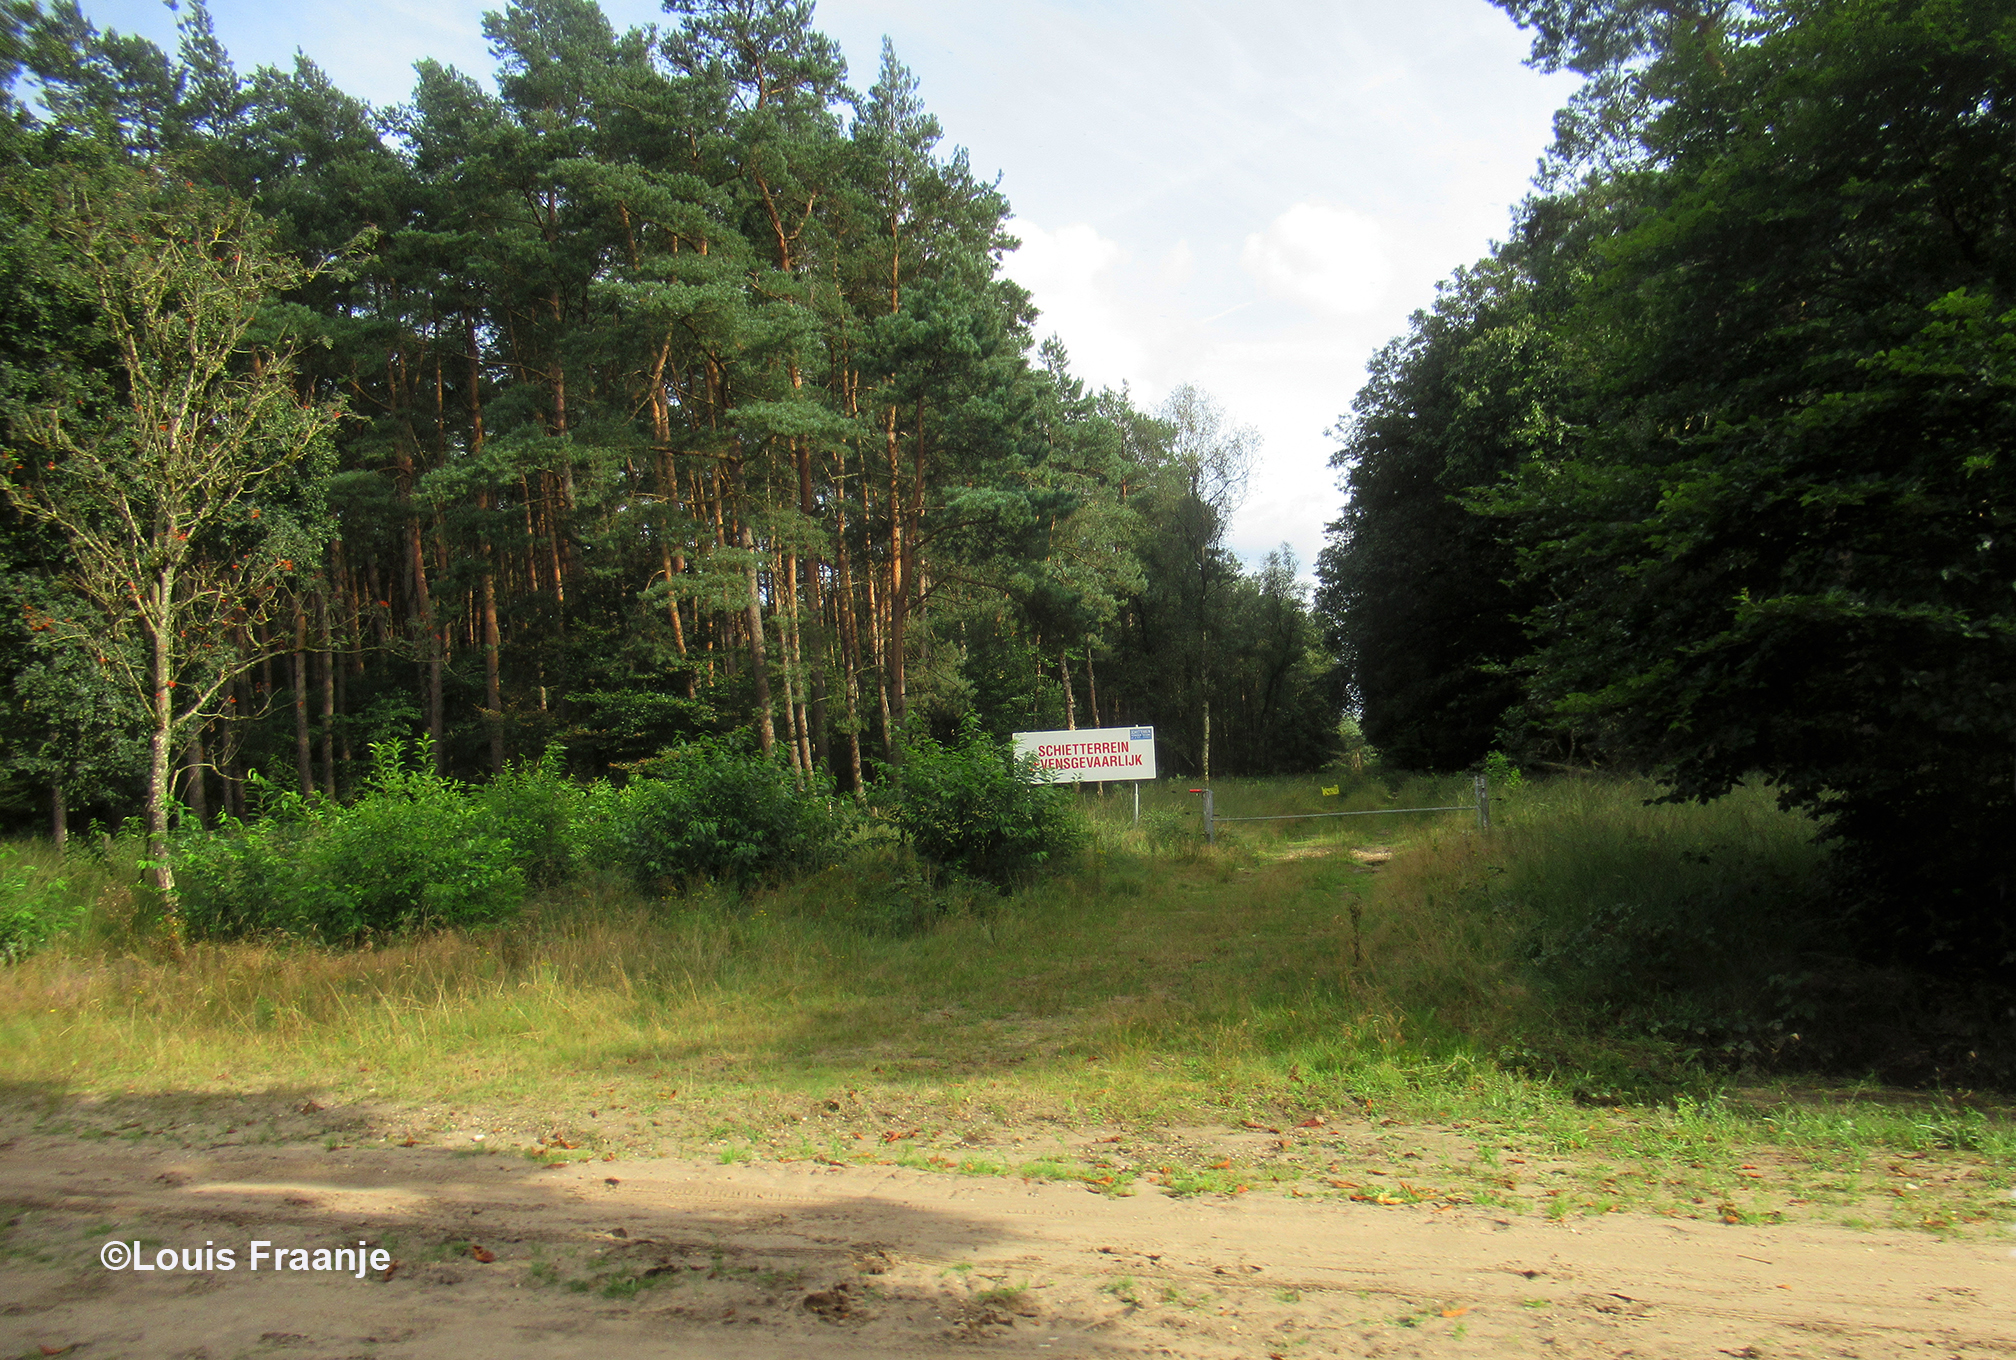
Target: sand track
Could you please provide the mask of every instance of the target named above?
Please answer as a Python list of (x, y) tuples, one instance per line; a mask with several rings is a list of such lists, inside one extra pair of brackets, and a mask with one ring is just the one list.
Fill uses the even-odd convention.
[[(1267, 1197), (1176, 1199), (1151, 1189), (1116, 1199), (1074, 1185), (805, 1163), (723, 1166), (668, 1159), (541, 1168), (520, 1158), (417, 1148), (220, 1147), (204, 1151), (29, 1134), (0, 1148), (8, 1229), (0, 1262), (0, 1356), (225, 1357), (931, 1356), (990, 1350), (1019, 1355), (1346, 1356), (2016, 1356), (2016, 1238), (1955, 1240), (1814, 1226), (1747, 1227), (1623, 1215), (1559, 1224), (1468, 1208), (1439, 1210)], [(400, 1263), (388, 1279), (245, 1270), (245, 1245), (255, 1237), (289, 1247), (384, 1246)], [(235, 1246), (241, 1267), (211, 1273), (108, 1271), (98, 1261), (100, 1243), (114, 1237), (157, 1247)]]

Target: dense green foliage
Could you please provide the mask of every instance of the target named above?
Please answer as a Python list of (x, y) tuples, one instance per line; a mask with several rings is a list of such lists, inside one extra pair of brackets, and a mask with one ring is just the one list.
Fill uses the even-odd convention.
[(1518, 682), (1504, 668), (1527, 650), (1516, 617), (1528, 592), (1514, 586), (1515, 556), (1492, 523), (1466, 511), (1461, 498), (1469, 488), (1492, 481), (1517, 463), (1550, 420), (1552, 368), (1534, 357), (1547, 344), (1515, 273), (1494, 260), (1446, 285), (1434, 310), (1418, 316), (1413, 330), (1376, 354), (1341, 456), (1349, 500), (1317, 567), (1323, 584), (1317, 602), (1340, 660), (1340, 674), (1369, 743), (1400, 767), (1447, 771), (1472, 766), (1497, 744), (1502, 717), (1518, 697)]
[[(1349, 513), (1323, 567), (1332, 628), (1345, 640), (1369, 732), (1421, 733), (1419, 688), (1381, 689), (1379, 678), (1420, 666), (1456, 690), (1466, 728), (1491, 724), (1530, 759), (1598, 761), (1657, 774), (1677, 796), (1711, 798), (1760, 775), (1818, 817), (1835, 843), (1824, 947), (1873, 961), (2008, 978), (2016, 961), (2006, 829), (2015, 815), (2016, 493), (2007, 454), (2016, 334), (2016, 234), (2006, 212), (2016, 137), (2016, 35), (2005, 7), (1926, 0), (1789, 0), (1736, 6), (1507, 5), (1537, 26), (1536, 61), (1601, 73), (1563, 123), (1547, 194), (1528, 202), (1514, 239), (1422, 316), (1363, 397), (1341, 458), (1369, 499)], [(1404, 616), (1376, 597), (1381, 555), (1398, 549), (1463, 584), (1459, 597)], [(1468, 612), (1478, 601), (1524, 625), (1523, 639)], [(1432, 756), (1449, 764), (1481, 753), (1481, 738)]]
[[(1726, 1045), (1817, 1007), (1827, 986), (2006, 986), (2016, 971), (2016, 881), (2003, 842), (2016, 809), (2016, 224), (2016, 24), (2003, 5), (1941, 0), (1500, 0), (1535, 36), (1534, 63), (1587, 75), (1508, 242), (1455, 277), (1374, 362), (1337, 453), (1349, 496), (1308, 605), (1286, 552), (1249, 571), (1223, 542), (1251, 460), (1251, 437), (1187, 386), (1154, 411), (1082, 385), (1000, 263), (1014, 245), (1006, 199), (952, 150), (892, 50), (863, 91), (796, 0), (679, 0), (666, 30), (617, 32), (589, 0), (527, 0), (486, 17), (497, 91), (429, 62), (403, 108), (371, 110), (307, 63), (240, 75), (194, 6), (174, 55), (28, 4), (0, 8), (0, 49), (23, 56), (40, 92), (0, 121), (0, 568), (0, 813), (19, 822), (146, 809), (165, 908), (205, 933), (280, 930), (327, 939), (509, 916), (526, 890), (605, 863), (654, 892), (705, 878), (744, 887), (829, 865), (872, 806), (911, 847), (883, 847), (863, 916), (920, 921), (943, 882), (1014, 884), (1079, 841), (1068, 794), (1027, 783), (1002, 752), (1013, 729), (1153, 723), (1165, 771), (1219, 775), (1315, 770), (1334, 758), (1345, 709), (1388, 766), (1447, 772), (1493, 760), (1649, 775), (1664, 796), (1705, 801), (1764, 786), (1822, 829), (1825, 859), (1752, 875), (1740, 853), (1638, 886), (1624, 860), (1595, 866), (1624, 887), (1519, 890), (1525, 955), (1563, 1002), (1635, 1032)], [(161, 420), (178, 325), (201, 340), (191, 421)], [(10, 952), (45, 934), (46, 902), (4, 927)], [(425, 737), (422, 770), (370, 750)], [(158, 847), (178, 798), (185, 826), (173, 856)]]
[(18, 852), (7, 846), (0, 846), (0, 962), (12, 962), (50, 940), (81, 917), (81, 904), (66, 898), (63, 880), (40, 880), (28, 867), (14, 863)]
[(468, 790), (485, 828), (511, 843), (513, 858), (530, 886), (544, 888), (566, 881), (584, 867), (582, 832), (589, 792), (566, 776), (557, 748), (549, 748), (540, 762), (516, 762), (503, 773)]
[[(1245, 437), (1189, 388), (1154, 413), (1074, 380), (1061, 344), (1038, 348), (1029, 297), (1002, 275), (1009, 204), (953, 150), (891, 50), (863, 90), (798, 0), (676, 3), (665, 29), (618, 32), (590, 0), (529, 0), (485, 16), (497, 87), (423, 61), (409, 104), (379, 111), (343, 94), (310, 62), (240, 74), (195, 4), (174, 53), (29, 3), (0, 10), (0, 46), (24, 55), (36, 98), (8, 97), (0, 137), (0, 401), (10, 459), (0, 547), (30, 631), (1, 640), (0, 807), (15, 818), (127, 813), (142, 790), (158, 823), (177, 797), (196, 819), (250, 818), (249, 775), (339, 800), (366, 786), (371, 743), (428, 736), (438, 773), (492, 777), (556, 744), (566, 772), (597, 777), (688, 741), (743, 732), (805, 784), (858, 793), (912, 732), (949, 736), (970, 716), (992, 732), (1113, 722), (1156, 724), (1170, 769), (1314, 768), (1338, 716), (1293, 567), (1244, 572), (1222, 544)], [(185, 283), (230, 273), (240, 291), (201, 313), (209, 423), (192, 438), (147, 416), (149, 336), (190, 317), (192, 292), (150, 296), (147, 261), (174, 263)], [(154, 445), (210, 456), (233, 430), (255, 436), (182, 527), (148, 510), (124, 556), (176, 574), (149, 610), (101, 587), (135, 572), (94, 568), (92, 525), (182, 494)], [(49, 656), (57, 639), (107, 661), (74, 675)], [(56, 760), (89, 732), (96, 763)], [(253, 420), (247, 394), (285, 399)]]
[(1067, 857), (1084, 843), (1086, 831), (1072, 788), (1051, 785), (1038, 778), (1034, 761), (1018, 761), (1004, 744), (969, 722), (952, 744), (924, 738), (913, 743), (896, 778), (890, 802), (890, 815), (906, 839), (926, 861), (1008, 888), (1025, 879), (1050, 860)]
[(703, 878), (743, 884), (818, 867), (836, 854), (849, 821), (827, 788), (800, 789), (783, 763), (720, 740), (690, 744), (644, 764), (624, 786), (598, 791), (591, 808), (600, 825), (586, 830), (602, 861), (629, 874), (640, 885), (649, 889)]
[(398, 742), (374, 748), (372, 776), (350, 805), (280, 793), (268, 813), (213, 834), (191, 828), (174, 848), (182, 866), (182, 903), (189, 930), (202, 936), (271, 932), (329, 941), (350, 941), (373, 933), (480, 924), (508, 918), (522, 902), (527, 881), (521, 853), (506, 834), (514, 818), (497, 819), (494, 798), (477, 798), (460, 783), (409, 764)]

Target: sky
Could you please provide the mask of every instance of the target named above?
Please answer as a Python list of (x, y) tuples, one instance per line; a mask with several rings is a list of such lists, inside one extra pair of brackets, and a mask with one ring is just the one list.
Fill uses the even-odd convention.
[[(1328, 433), (1348, 410), (1372, 354), (1433, 299), (1435, 284), (1503, 238), (1575, 78), (1526, 69), (1527, 38), (1485, 0), (1246, 0), (1201, 4), (1169, 0), (819, 0), (814, 23), (842, 46), (856, 88), (872, 84), (886, 34), (953, 145), (967, 147), (976, 173), (1000, 176), (1022, 245), (1005, 266), (1043, 311), (1037, 334), (1058, 334), (1088, 385), (1126, 387), (1151, 409), (1177, 385), (1192, 383), (1261, 437), (1247, 498), (1229, 524), (1227, 544), (1250, 564), (1285, 542), (1306, 577), (1342, 502)], [(428, 56), (487, 79), (491, 69), (480, 18), (500, 0), (324, 0), (311, 6), (212, 0), (216, 32), (243, 71), (307, 54), (345, 90), (383, 107), (408, 96), (413, 63)], [(173, 44), (175, 15), (154, 0), (82, 0), (95, 24)], [(670, 22), (651, 0), (603, 0), (617, 28)]]

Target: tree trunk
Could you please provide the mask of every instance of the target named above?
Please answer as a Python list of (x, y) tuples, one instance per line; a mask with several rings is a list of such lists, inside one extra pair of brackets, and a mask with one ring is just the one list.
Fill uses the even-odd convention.
[(333, 802), (337, 796), (335, 733), (336, 722), (335, 661), (329, 607), (326, 591), (318, 591), (316, 595), (316, 612), (319, 636), (320, 694), (322, 781), (323, 792)]
[[(889, 621), (883, 668), (887, 679), (886, 687), (895, 720), (899, 725), (906, 714), (907, 680), (905, 665), (905, 610), (907, 586), (904, 502), (895, 408), (892, 404), (887, 414), (886, 433), (889, 481), (888, 504), (890, 519), (890, 587), (887, 605)], [(893, 760), (895, 750), (892, 733), (887, 743)]]
[[(173, 870), (168, 855), (167, 841), (174, 714), (172, 684), (173, 660), (168, 629), (158, 625), (151, 630), (149, 662), (150, 726), (148, 745), (148, 777), (145, 797), (146, 857), (151, 863), (150, 876), (158, 893), (171, 947), (179, 953), (183, 932)], [(168, 619), (175, 584), (172, 572), (163, 569), (151, 584), (162, 620)]]
[(879, 741), (885, 760), (893, 761), (896, 757), (893, 722), (889, 694), (885, 616), (876, 587), (876, 575), (871, 561), (866, 578), (870, 632), (870, 664), (875, 669), (879, 714)]
[(199, 825), (207, 829), (212, 824), (207, 795), (207, 765), (202, 724), (192, 727), (186, 757), (186, 804)]
[(485, 668), (485, 693), (486, 725), (489, 730), (490, 761), (493, 774), (502, 774), (505, 764), (505, 749), (501, 707), (501, 693), (499, 671), (499, 632), (493, 572), (489, 569), (493, 551), (487, 541), (484, 548), (485, 566), (481, 579), (482, 636)]
[[(505, 762), (499, 669), (499, 638), (495, 584), (495, 548), (490, 539), (489, 512), (494, 511), (494, 492), (486, 488), (479, 497), (480, 508), (485, 512), (482, 547), (483, 566), (479, 589), (481, 642), (484, 658), (485, 680), (485, 724), (488, 730), (492, 774), (502, 774)], [(470, 428), (469, 444), (472, 463), (483, 453), (485, 429), (481, 387), (481, 359), (474, 316), (465, 316), (465, 328)]]
[(1075, 702), (1072, 683), (1068, 665), (1068, 654), (1060, 652), (1060, 670), (1063, 686), (1066, 710), (1067, 730), (1076, 730)]
[(776, 738), (772, 710), (772, 699), (767, 668), (767, 657), (754, 536), (746, 520), (738, 528), (737, 544), (746, 554), (746, 574), (747, 592), (746, 615), (749, 654), (754, 688), (759, 745), (766, 757), (773, 752)]
[[(671, 425), (664, 373), (673, 342), (669, 334), (658, 354), (651, 375), (650, 401), (653, 415), (654, 437), (657, 448), (655, 478), (663, 515), (659, 537), (661, 568), (666, 578), (668, 615), (672, 627), (675, 650), (682, 663), (684, 689), (689, 700), (697, 695), (696, 676), (688, 660), (688, 648), (677, 589), (686, 565), (683, 553), (676, 554), (671, 550), (672, 516), (678, 512), (680, 495), (677, 466), (670, 451)], [(625, 209), (626, 230), (629, 220)]]
[[(147, 857), (152, 863), (150, 874), (155, 887), (162, 897), (164, 914), (170, 923), (171, 934), (179, 936), (178, 912), (175, 907), (175, 885), (166, 847), (170, 773), (170, 729), (173, 714), (161, 705), (155, 715), (155, 724), (149, 734), (148, 779), (144, 809), (147, 838)], [(166, 690), (157, 693), (161, 700), (166, 700)]]
[(63, 854), (67, 845), (67, 799), (60, 781), (52, 781), (50, 788), (51, 830), (52, 840), (59, 857)]
[(785, 581), (786, 614), (785, 667), (787, 696), (794, 747), (794, 762), (808, 778), (813, 769), (805, 684), (806, 675), (803, 657), (803, 626), (797, 582), (798, 560), (795, 554), (786, 554), (780, 559)]
[(435, 772), (445, 772), (445, 717), (443, 709), (443, 678), (440, 639), (428, 582), (421, 528), (417, 514), (408, 514), (408, 548), (414, 587), (415, 626), (424, 648), (426, 675), (426, 712)]
[[(347, 677), (354, 673), (359, 679), (363, 677), (362, 642), (364, 631), (355, 575), (346, 566), (342, 540), (336, 539), (331, 545), (331, 560), (340, 617), (339, 633), (346, 645), (338, 652), (332, 652), (335, 711), (339, 718), (347, 718), (349, 711), (347, 700)], [(344, 770), (352, 768), (351, 742), (347, 722), (339, 721), (333, 724), (336, 743), (337, 768)]]
[(295, 644), (292, 654), (292, 690), (299, 789), (303, 798), (311, 797), (315, 791), (310, 726), (308, 716), (308, 670), (307, 659), (308, 631), (306, 613), (300, 597), (296, 595), (294, 602)]
[[(801, 646), (810, 656), (807, 683), (808, 700), (806, 720), (810, 730), (812, 759), (823, 769), (829, 766), (826, 705), (827, 693), (824, 617), (819, 581), (819, 559), (814, 556), (805, 560), (805, 608), (798, 614)], [(808, 521), (816, 520), (817, 508), (812, 489), (812, 458), (808, 442), (802, 436), (795, 442), (799, 487), (799, 510)], [(809, 620), (812, 633), (810, 642), (804, 642), (805, 620)]]
[(546, 525), (548, 555), (556, 602), (560, 607), (557, 618), (563, 630), (565, 617), (567, 571), (562, 555), (562, 533), (554, 489), (555, 478), (550, 473), (541, 472), (542, 515)]
[(836, 547), (836, 565), (838, 576), (837, 613), (844, 653), (844, 696), (848, 751), (848, 770), (849, 788), (858, 802), (866, 799), (862, 773), (859, 706), (860, 646), (849, 555), (846, 537), (846, 517), (843, 509), (837, 516)]
[(241, 743), (236, 724), (228, 719), (242, 717), (247, 713), (250, 696), (249, 676), (241, 675), (234, 678), (227, 687), (229, 692), (226, 707), (229, 716), (218, 728), (220, 750), (215, 758), (223, 793), (221, 810), (227, 815), (242, 822), (246, 818), (242, 771), (238, 760)]

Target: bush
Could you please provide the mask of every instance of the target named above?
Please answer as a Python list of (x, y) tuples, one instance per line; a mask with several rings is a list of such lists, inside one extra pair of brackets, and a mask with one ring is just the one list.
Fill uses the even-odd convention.
[(47, 942), (54, 935), (75, 924), (81, 912), (77, 903), (67, 899), (65, 881), (51, 878), (39, 882), (32, 866), (14, 863), (18, 852), (14, 848), (0, 845), (0, 963), (11, 963)]
[(489, 831), (510, 841), (514, 862), (533, 886), (550, 887), (567, 879), (577, 867), (580, 828), (585, 802), (585, 792), (564, 774), (563, 750), (557, 743), (549, 745), (538, 764), (517, 763), (488, 783), (469, 791)]
[(818, 867), (832, 859), (846, 824), (824, 782), (803, 790), (782, 764), (716, 739), (686, 745), (637, 767), (628, 785), (598, 794), (602, 855), (648, 890), (674, 880), (717, 879), (745, 885), (755, 880)]
[(1007, 889), (1029, 877), (1052, 858), (1073, 852), (1086, 840), (1086, 827), (1070, 791), (1043, 783), (1033, 762), (1018, 762), (1006, 746), (985, 734), (969, 718), (956, 745), (945, 745), (921, 735), (906, 742), (903, 764), (896, 769), (889, 811), (900, 831), (922, 857), (934, 863)]
[[(374, 932), (481, 924), (509, 917), (522, 902), (526, 876), (513, 843), (493, 822), (492, 809), (458, 782), (405, 766), (403, 744), (394, 741), (372, 747), (373, 773), (355, 802), (347, 807), (289, 794), (274, 798), (271, 811), (250, 824), (230, 823), (216, 833), (191, 832), (177, 843), (183, 915), (193, 933), (217, 935), (271, 929), (332, 942)], [(423, 742), (418, 763), (431, 766), (430, 752)]]

